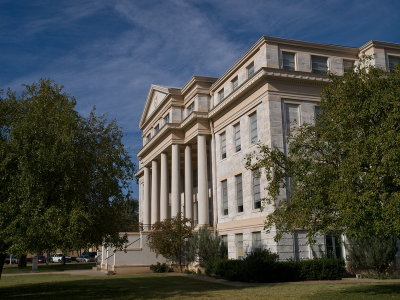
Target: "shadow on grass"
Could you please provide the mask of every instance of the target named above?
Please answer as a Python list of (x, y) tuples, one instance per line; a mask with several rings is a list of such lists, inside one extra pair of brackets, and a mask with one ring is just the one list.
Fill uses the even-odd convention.
[[(97, 265), (94, 263), (68, 263), (64, 265), (63, 265), (59, 263), (54, 263), (56, 264), (50, 264), (47, 266), (44, 264), (39, 264), (38, 269), (39, 272), (56, 272), (70, 270), (84, 270), (91, 269)], [(31, 272), (32, 268), (31, 266), (28, 266), (24, 268), (20, 269), (15, 265), (16, 266), (6, 266), (3, 270), (3, 274), (8, 274), (27, 273)]]
[(371, 298), (378, 299), (385, 299), (389, 298), (394, 299), (400, 299), (400, 283), (381, 283), (377, 284), (373, 284), (348, 287), (341, 290), (329, 291), (323, 291), (312, 296), (316, 299), (325, 298), (340, 299), (344, 298), (357, 299)]
[(224, 286), (224, 285), (195, 280), (178, 276), (166, 276), (164, 277), (152, 276), (136, 277), (105, 277), (93, 279), (74, 280), (73, 276), (69, 281), (59, 281), (23, 284), (0, 288), (0, 299), (100, 299), (148, 299), (159, 298), (186, 297), (190, 298), (203, 297), (210, 291), (235, 290), (236, 288)]

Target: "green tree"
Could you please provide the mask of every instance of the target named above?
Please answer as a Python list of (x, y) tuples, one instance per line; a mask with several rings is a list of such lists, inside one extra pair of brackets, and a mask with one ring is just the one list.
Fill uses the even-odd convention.
[(92, 111), (88, 117), (83, 117), (75, 110), (76, 100), (62, 91), (62, 87), (50, 80), (41, 79), (38, 83), (24, 86), (24, 90), (19, 96), (10, 91), (0, 99), (0, 249), (0, 260), (7, 251), (21, 254), (26, 253), (49, 252), (58, 248), (64, 251), (89, 248), (103, 243), (121, 246), (125, 239), (119, 237), (118, 232), (122, 225), (124, 203), (129, 195), (130, 183), (133, 177), (134, 166), (122, 143), (122, 132), (115, 121), (108, 122), (105, 116), (98, 116)]
[(182, 271), (182, 266), (186, 263), (188, 263), (187, 258), (187, 248), (188, 240), (192, 235), (192, 229), (190, 219), (184, 218), (180, 214), (175, 217), (158, 222), (152, 225), (152, 230), (148, 235), (148, 245), (157, 255), (161, 255), (167, 259), (179, 265), (180, 270)]
[(122, 228), (119, 230), (122, 232), (135, 232), (139, 231), (139, 217), (138, 213), (139, 205), (138, 200), (132, 199), (127, 199), (123, 206), (123, 219), (122, 217), (123, 224)]
[[(373, 236), (400, 237), (400, 70), (390, 73), (371, 67), (365, 67), (361, 66), (341, 77), (331, 76), (331, 81), (322, 92), (320, 105), (321, 113), (317, 116), (315, 124), (304, 124), (288, 139), (289, 147), (287, 156), (278, 149), (262, 145), (258, 146), (258, 152), (248, 157), (246, 164), (249, 169), (260, 168), (269, 181), (268, 196), (264, 201), (275, 205), (275, 211), (267, 217), (266, 228), (276, 225), (279, 239), (282, 232), (303, 228), (309, 231), (310, 238), (318, 232), (340, 231), (351, 237), (357, 237), (361, 232)], [(290, 189), (290, 198), (281, 197), (285, 188)]]
[(223, 258), (227, 257), (227, 250), (220, 237), (211, 232), (208, 227), (199, 227), (199, 230), (193, 233), (191, 238), (189, 240), (188, 252), (188, 256), (190, 261), (194, 261), (198, 258), (200, 266), (205, 267), (209, 263), (219, 258)]

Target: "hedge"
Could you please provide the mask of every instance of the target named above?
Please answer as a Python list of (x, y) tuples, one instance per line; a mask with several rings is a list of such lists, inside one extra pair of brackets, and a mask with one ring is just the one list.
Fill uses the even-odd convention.
[(220, 259), (213, 262), (206, 266), (206, 274), (233, 281), (256, 282), (280, 282), (295, 281), (318, 280), (337, 280), (342, 278), (345, 273), (345, 264), (343, 260), (339, 259), (324, 258), (298, 261), (278, 261), (269, 257), (270, 253), (263, 258), (262, 256), (255, 257), (251, 256), (243, 260), (238, 260)]

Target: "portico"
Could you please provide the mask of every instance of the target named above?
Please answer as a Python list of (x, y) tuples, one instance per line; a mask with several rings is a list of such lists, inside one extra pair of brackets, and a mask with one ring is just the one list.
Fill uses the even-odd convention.
[(198, 135), (195, 140), (197, 144), (173, 144), (157, 155), (146, 165), (142, 167), (144, 180), (143, 183), (142, 222), (145, 229), (149, 229), (152, 224), (170, 217), (174, 217), (179, 214), (187, 218), (192, 219), (195, 225), (210, 225), (209, 210), (209, 190), (208, 163), (209, 159), (208, 157), (207, 140), (210, 138), (205, 135)]
[(138, 172), (140, 191), (140, 215), (144, 230), (150, 230), (152, 224), (165, 219), (181, 215), (192, 220), (193, 226), (202, 225), (210, 225), (210, 217), (212, 208), (211, 147), (212, 138), (208, 114), (210, 98), (208, 89), (216, 78), (198, 77), (193, 77), (183, 89), (178, 89), (153, 86), (150, 90), (141, 122), (144, 144), (138, 155), (140, 162), (140, 168)]

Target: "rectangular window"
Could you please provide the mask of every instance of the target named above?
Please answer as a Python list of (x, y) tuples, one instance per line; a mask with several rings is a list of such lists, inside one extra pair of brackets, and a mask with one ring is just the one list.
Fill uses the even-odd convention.
[(220, 134), (220, 147), (221, 155), (221, 159), (225, 159), (227, 157), (226, 150), (226, 136), (225, 132)]
[(292, 130), (300, 125), (299, 112), (299, 105), (297, 104), (293, 104), (285, 103), (284, 106), (284, 116), (285, 122), (284, 120), (285, 131), (286, 137), (290, 136), (290, 134), (294, 131)]
[(327, 63), (327, 57), (320, 56), (316, 56), (312, 55), (311, 57), (312, 67), (312, 72), (318, 74), (326, 74), (328, 70)]
[(396, 68), (396, 67), (400, 62), (400, 56), (388, 56), (389, 66), (389, 70), (390, 72), (394, 72)]
[(223, 180), (222, 182), (221, 180), (221, 189), (222, 205), (222, 209), (223, 215), (228, 215), (228, 193), (227, 180)]
[(154, 129), (156, 135), (158, 133), (160, 129), (159, 124), (157, 124)]
[(327, 258), (343, 258), (343, 256), (341, 244), (341, 239), (340, 235), (333, 232), (325, 236), (326, 254)]
[(164, 124), (170, 123), (169, 122), (169, 114), (168, 114), (164, 116), (163, 121), (164, 119)]
[(256, 112), (249, 116), (250, 120), (250, 139), (251, 143), (257, 143), (258, 139), (257, 124), (257, 114)]
[(235, 176), (236, 190), (237, 212), (238, 210), (239, 214), (241, 212), (243, 212), (243, 191), (242, 178), (242, 174), (240, 174)]
[(261, 236), (261, 232), (259, 231), (257, 232), (252, 232), (252, 247), (253, 251), (256, 250), (260, 250), (262, 249)]
[(192, 102), (187, 108), (187, 116), (188, 116), (193, 112), (194, 108), (194, 102)]
[(235, 241), (236, 249), (237, 259), (243, 259), (244, 255), (243, 240), (243, 234), (235, 234)]
[(218, 94), (218, 101), (221, 102), (224, 98), (224, 89), (223, 89), (219, 91)]
[(288, 70), (295, 70), (295, 53), (287, 52), (282, 52), (282, 65), (283, 69)]
[(253, 194), (254, 208), (256, 209), (260, 209), (261, 207), (261, 196), (260, 181), (260, 177), (259, 170), (257, 169), (252, 171), (252, 190)]
[(343, 60), (343, 67), (344, 73), (348, 73), (349, 72), (353, 69), (355, 62), (354, 60)]
[(241, 150), (241, 144), (240, 127), (240, 123), (237, 123), (239, 124), (234, 125), (234, 137), (235, 151), (237, 152)]
[(238, 76), (236, 76), (231, 82), (232, 91), (234, 91), (238, 86)]
[(253, 62), (246, 67), (247, 73), (247, 78), (251, 78), (254, 74), (254, 62)]

